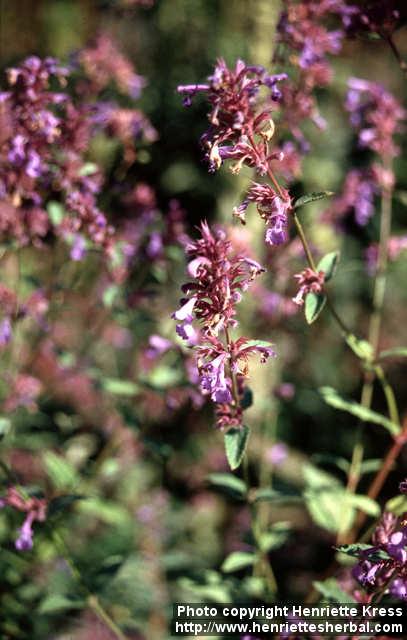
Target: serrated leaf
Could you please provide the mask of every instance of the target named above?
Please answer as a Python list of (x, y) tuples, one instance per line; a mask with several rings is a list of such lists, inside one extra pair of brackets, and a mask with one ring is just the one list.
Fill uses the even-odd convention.
[(213, 473), (208, 476), (209, 482), (215, 487), (230, 495), (234, 496), (233, 497), (242, 499), (246, 496), (247, 488), (245, 482), (239, 478), (231, 474), (227, 473)]
[(329, 191), (322, 191), (318, 192), (312, 192), (301, 197), (297, 199), (294, 203), (293, 208), (296, 209), (307, 204), (311, 202), (317, 201), (324, 198), (333, 196), (335, 192)]
[(237, 469), (240, 465), (243, 459), (246, 449), (250, 432), (250, 428), (245, 425), (239, 428), (232, 428), (227, 431), (224, 436), (224, 440), (226, 455), (230, 468), (233, 470)]
[(321, 293), (317, 293), (309, 292), (305, 297), (304, 310), (307, 323), (311, 324), (317, 319), (324, 307), (326, 302), (326, 298), (325, 294)]
[(236, 571), (238, 571), (254, 564), (255, 559), (255, 555), (250, 552), (237, 551), (230, 554), (224, 561), (221, 567), (221, 570), (226, 573), (230, 573)]
[(407, 357), (407, 347), (396, 347), (380, 352), (378, 359), (392, 358)]
[(103, 389), (107, 392), (115, 395), (130, 396), (134, 396), (139, 392), (139, 388), (137, 384), (129, 380), (124, 380), (113, 378), (104, 378), (102, 381), (102, 385)]
[(345, 411), (353, 415), (363, 421), (373, 423), (382, 426), (390, 432), (394, 436), (398, 435), (401, 429), (400, 426), (394, 423), (384, 416), (370, 409), (366, 408), (354, 401), (350, 401), (343, 399), (332, 387), (322, 387), (319, 390), (325, 402), (329, 405), (337, 409)]
[(324, 256), (319, 262), (317, 266), (316, 272), (323, 271), (325, 275), (325, 282), (329, 281), (334, 275), (339, 261), (339, 252), (330, 252)]
[(351, 595), (342, 590), (335, 578), (329, 578), (324, 581), (314, 581), (313, 584), (314, 588), (327, 600), (343, 604), (350, 604), (355, 602)]

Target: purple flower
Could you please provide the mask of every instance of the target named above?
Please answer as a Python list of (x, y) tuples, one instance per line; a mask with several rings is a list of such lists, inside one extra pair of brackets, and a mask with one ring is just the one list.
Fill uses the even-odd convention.
[(31, 550), (33, 546), (33, 536), (32, 523), (35, 515), (31, 512), (29, 512), (22, 526), (19, 531), (19, 535), (15, 542), (15, 546), (17, 550), (22, 551)]
[(0, 326), (0, 347), (3, 347), (7, 345), (10, 341), (12, 337), (12, 327), (11, 322), (9, 317), (6, 317), (1, 321)]
[(203, 393), (211, 395), (211, 399), (215, 402), (222, 403), (231, 403), (232, 397), (225, 374), (225, 362), (228, 356), (224, 353), (202, 367), (201, 372), (200, 382)]
[(351, 78), (348, 82), (349, 89), (346, 100), (345, 105), (350, 114), (350, 123), (358, 130), (360, 147), (367, 147), (383, 157), (391, 158), (398, 155), (399, 150), (394, 141), (394, 137), (400, 130), (400, 122), (405, 119), (406, 113), (395, 97), (380, 84), (357, 78)]
[(157, 334), (154, 334), (149, 337), (149, 347), (146, 352), (147, 357), (152, 359), (157, 357), (163, 354), (174, 346), (171, 341)]
[(403, 600), (407, 600), (407, 577), (403, 578), (395, 578), (392, 582), (389, 590), (391, 595), (399, 599)]
[(162, 254), (163, 246), (163, 242), (161, 234), (157, 231), (153, 231), (150, 236), (146, 251), (147, 254), (150, 259), (154, 259), (158, 257)]
[(277, 466), (281, 465), (285, 460), (287, 458), (288, 452), (287, 446), (281, 442), (276, 443), (270, 448), (266, 452), (266, 457), (269, 462), (274, 465)]
[(86, 242), (82, 235), (75, 235), (70, 254), (71, 259), (75, 261), (81, 261), (86, 253)]
[(400, 493), (407, 494), (407, 478), (400, 483), (399, 488)]

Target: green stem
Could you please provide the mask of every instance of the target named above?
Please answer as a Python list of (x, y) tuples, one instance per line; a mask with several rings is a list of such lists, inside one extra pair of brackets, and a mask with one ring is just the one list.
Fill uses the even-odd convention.
[(73, 576), (78, 583), (82, 591), (86, 596), (86, 600), (89, 607), (97, 616), (112, 632), (119, 640), (127, 640), (127, 638), (102, 606), (99, 601), (96, 595), (92, 594), (87, 587), (77, 566), (72, 557), (69, 549), (60, 533), (54, 530), (52, 536), (56, 547), (59, 553), (63, 556), (69, 567)]
[[(384, 188), (382, 192), (381, 205), (380, 235), (377, 268), (374, 286), (373, 299), (373, 311), (369, 323), (368, 340), (372, 348), (373, 359), (377, 360), (386, 288), (388, 259), (388, 245), (391, 232), (392, 212), (392, 189)], [(390, 417), (396, 424), (400, 424), (398, 412), (393, 390), (385, 378), (382, 368), (377, 365), (373, 369), (365, 372), (360, 404), (366, 408), (370, 408), (372, 403), (374, 382), (376, 375), (381, 383), (386, 400)], [(353, 451), (351, 464), (348, 475), (347, 490), (355, 493), (360, 477), (360, 471), (364, 453), (363, 437), (364, 431), (363, 425), (359, 423), (356, 435), (356, 440)], [(386, 159), (384, 163), (384, 169), (389, 173), (392, 169), (390, 160)]]
[[(236, 375), (233, 370), (232, 363), (230, 363), (229, 370), (232, 383), (232, 393), (234, 401), (236, 407), (239, 407), (239, 396)], [(225, 333), (226, 341), (229, 354), (231, 355), (231, 340), (228, 328), (226, 326), (224, 330)]]

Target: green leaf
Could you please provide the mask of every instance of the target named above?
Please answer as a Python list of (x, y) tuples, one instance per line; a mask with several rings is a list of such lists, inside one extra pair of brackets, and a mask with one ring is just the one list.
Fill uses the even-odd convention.
[(286, 542), (289, 537), (291, 533), (292, 528), (290, 523), (286, 522), (278, 522), (271, 526), (270, 530), (266, 532), (261, 535), (259, 541), (259, 545), (261, 550), (266, 553), (272, 550), (276, 549), (280, 547)]
[(0, 440), (6, 436), (9, 431), (11, 427), (11, 422), (9, 418), (4, 417), (0, 417)]
[(378, 517), (381, 512), (380, 506), (378, 505), (376, 501), (365, 495), (360, 495), (348, 494), (348, 501), (351, 505), (369, 515), (373, 517)]
[(310, 464), (306, 464), (303, 468), (303, 474), (306, 487), (304, 494), (306, 505), (312, 518), (317, 525), (332, 532), (344, 532), (351, 528), (354, 518), (355, 510), (347, 499), (348, 495), (343, 486), (336, 477)]
[(108, 287), (105, 290), (103, 294), (103, 303), (105, 307), (111, 308), (113, 305), (120, 292), (120, 288), (117, 284), (113, 284)]
[(48, 215), (53, 225), (58, 226), (62, 221), (66, 213), (66, 212), (62, 204), (56, 201), (50, 201), (47, 205), (47, 209)]
[(359, 557), (363, 552), (363, 556), (368, 558), (376, 562), (383, 560), (388, 560), (390, 557), (386, 551), (365, 543), (353, 543), (355, 544), (343, 545), (335, 548), (340, 552), (352, 557)]
[(209, 482), (215, 487), (228, 494), (235, 498), (242, 499), (244, 498), (247, 492), (247, 488), (245, 482), (232, 474), (226, 473), (213, 473), (208, 476)]
[(318, 453), (311, 456), (311, 460), (317, 464), (333, 465), (343, 471), (343, 472), (348, 473), (350, 467), (350, 463), (345, 458), (331, 454)]
[(75, 503), (78, 501), (86, 498), (86, 496), (77, 494), (68, 494), (55, 497), (50, 502), (48, 506), (47, 513), (47, 517), (51, 517), (56, 515), (65, 511)]
[(301, 197), (297, 199), (294, 203), (293, 208), (296, 209), (307, 204), (324, 198), (333, 196), (335, 192), (329, 191), (322, 191), (318, 192), (312, 192)]
[(377, 424), (385, 428), (394, 436), (398, 435), (401, 429), (400, 426), (394, 423), (384, 416), (353, 401), (348, 401), (344, 399), (331, 387), (322, 387), (319, 390), (325, 402), (329, 405), (337, 409), (345, 411), (353, 415), (363, 421)]
[(340, 552), (352, 557), (359, 557), (361, 552), (365, 551), (373, 547), (372, 545), (364, 543), (354, 543), (352, 544), (341, 545), (335, 548)]
[(400, 358), (407, 357), (407, 347), (396, 347), (380, 352), (378, 359), (393, 358)]
[(247, 445), (250, 432), (250, 428), (244, 425), (240, 428), (232, 428), (227, 431), (224, 436), (225, 449), (227, 458), (231, 469), (233, 470), (239, 467), (243, 459)]
[(59, 594), (53, 594), (46, 597), (40, 604), (37, 610), (39, 614), (43, 615), (57, 613), (71, 609), (83, 609), (87, 604), (83, 601), (75, 601), (71, 600), (64, 596)]
[(346, 341), (348, 345), (357, 356), (361, 359), (365, 361), (370, 362), (373, 360), (374, 352), (372, 345), (368, 341), (357, 338), (354, 334), (348, 334), (346, 337)]
[(312, 324), (316, 320), (323, 309), (325, 305), (326, 301), (326, 296), (322, 293), (317, 293), (309, 292), (305, 297), (304, 312), (305, 310), (305, 317), (308, 324)]
[(407, 510), (407, 496), (402, 494), (396, 496), (392, 498), (386, 503), (385, 510), (393, 513), (398, 516), (403, 515)]
[(244, 410), (252, 406), (253, 402), (253, 394), (252, 390), (248, 387), (244, 387), (243, 395), (240, 401), (240, 405), (243, 410)]
[(378, 471), (381, 467), (383, 463), (383, 461), (380, 457), (376, 459), (371, 459), (362, 461), (359, 471), (360, 471), (360, 474), (366, 474)]
[(329, 281), (334, 275), (339, 261), (339, 252), (330, 252), (324, 256), (319, 262), (317, 266), (317, 271), (323, 271), (325, 275), (325, 282)]
[(153, 369), (147, 378), (143, 382), (150, 386), (154, 389), (160, 390), (164, 390), (174, 386), (181, 382), (182, 375), (179, 369), (174, 367), (166, 366), (168, 365), (161, 364)]
[(319, 468), (309, 463), (308, 463), (303, 466), (303, 473), (304, 481), (307, 487), (314, 489), (328, 488), (337, 490), (339, 488), (343, 488), (341, 484), (338, 479), (334, 476)]
[(99, 168), (97, 164), (90, 162), (86, 162), (81, 168), (78, 173), (79, 176), (83, 176), (83, 177), (87, 176), (92, 175), (97, 172)]
[(250, 552), (244, 552), (238, 551), (230, 554), (224, 561), (221, 567), (221, 570), (226, 573), (234, 572), (253, 565), (255, 560), (255, 555)]
[(46, 471), (53, 485), (57, 489), (66, 489), (72, 488), (79, 483), (79, 476), (75, 468), (66, 460), (63, 457), (56, 454), (51, 451), (46, 451), (43, 455), (43, 460)]
[(314, 581), (313, 585), (318, 592), (327, 600), (343, 604), (348, 604), (356, 602), (349, 594), (342, 590), (335, 578), (329, 578), (324, 581)]
[(263, 340), (248, 340), (243, 346), (242, 348), (252, 347), (256, 347), (271, 348), (274, 346), (271, 342)]
[(102, 387), (106, 392), (111, 393), (115, 395), (130, 396), (134, 396), (139, 392), (139, 388), (137, 384), (129, 380), (124, 380), (112, 378), (104, 378), (102, 381)]

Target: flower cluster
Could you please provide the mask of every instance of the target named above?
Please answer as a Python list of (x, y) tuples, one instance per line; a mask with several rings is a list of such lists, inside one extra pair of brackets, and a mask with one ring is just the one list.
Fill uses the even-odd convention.
[(342, 13), (345, 3), (326, 0), (319, 2), (310, 1), (302, 2), (288, 1), (279, 21), (278, 30), (280, 41), (284, 43), (295, 52), (294, 63), (302, 69), (306, 69), (308, 73), (307, 80), (315, 85), (325, 84), (329, 82), (331, 74), (330, 66), (327, 60), (327, 54), (338, 54), (341, 50), (343, 34), (341, 29), (329, 31), (322, 22), (326, 15), (332, 13)]
[(91, 83), (93, 93), (98, 93), (107, 87), (110, 83), (114, 82), (122, 93), (129, 95), (132, 99), (138, 99), (146, 83), (143, 77), (137, 74), (132, 64), (118, 49), (112, 38), (107, 33), (100, 33), (95, 40), (78, 54), (79, 63), (83, 66), (87, 77)]
[(335, 14), (341, 17), (352, 9), (341, 1), (324, 0), (320, 3), (313, 0), (301, 1), (290, 0), (285, 3), (278, 24), (278, 44), (275, 54), (275, 61), (287, 67), (289, 63), (294, 67), (293, 77), (283, 85), (281, 102), (283, 111), (281, 122), (293, 137), (300, 154), (308, 153), (309, 144), (301, 129), (301, 123), (310, 119), (318, 129), (324, 129), (326, 125), (325, 120), (320, 115), (314, 93), (315, 88), (329, 85), (333, 75), (328, 55), (336, 55), (340, 52), (344, 33), (341, 27), (330, 31), (325, 24), (325, 20)]
[(373, 535), (372, 541), (373, 545), (359, 552), (359, 561), (352, 571), (354, 578), (359, 582), (370, 592), (379, 592), (385, 588), (394, 597), (403, 600), (407, 600), (407, 530), (405, 517), (398, 519), (393, 513), (385, 512)]
[(45, 521), (47, 505), (45, 500), (34, 497), (23, 497), (16, 487), (10, 487), (4, 497), (0, 499), (0, 508), (9, 507), (26, 514), (25, 519), (19, 531), (15, 544), (16, 549), (20, 551), (24, 551), (32, 549), (33, 545), (33, 531), (32, 526), (35, 521), (41, 522)]
[(400, 122), (405, 119), (406, 112), (394, 96), (378, 83), (372, 82), (357, 78), (351, 78), (348, 83), (349, 88), (346, 101), (346, 108), (350, 114), (350, 121), (352, 125), (358, 132), (358, 140), (361, 147), (370, 149), (383, 158), (391, 159), (398, 155), (399, 149), (394, 140), (394, 136), (401, 131)]
[[(401, 252), (407, 250), (407, 235), (401, 236), (391, 236), (388, 241), (387, 248), (387, 253), (389, 261), (394, 261), (397, 259)], [(365, 255), (367, 271), (369, 275), (374, 276), (376, 272), (379, 250), (378, 243), (372, 243), (366, 250)]]
[(317, 272), (310, 268), (307, 268), (300, 273), (294, 276), (297, 280), (300, 288), (293, 300), (297, 305), (302, 306), (304, 303), (305, 296), (309, 293), (319, 293), (322, 291), (324, 283), (325, 275), (323, 271)]
[(341, 194), (335, 198), (328, 208), (322, 215), (322, 219), (326, 222), (332, 222), (334, 225), (342, 228), (351, 215), (358, 226), (365, 226), (374, 214), (374, 198), (379, 192), (379, 187), (376, 173), (371, 169), (366, 169), (351, 169), (346, 176)]
[[(67, 94), (49, 90), (51, 78), (57, 78), (64, 86), (69, 71), (52, 58), (41, 59), (33, 56), (24, 61), (20, 67), (7, 70), (9, 89), (0, 95), (2, 111), (6, 126), (3, 132), (2, 153), (0, 159), (0, 230), (3, 236), (12, 237), (21, 244), (38, 243), (48, 232), (53, 225), (55, 233), (74, 240), (84, 232), (95, 243), (107, 248), (111, 242), (113, 230), (96, 204), (95, 195), (100, 185), (100, 176), (97, 169), (84, 171), (85, 161), (84, 155), (88, 146), (92, 128), (89, 108), (84, 105), (77, 107)], [(66, 201), (65, 216), (52, 222), (45, 208), (51, 195), (60, 194), (61, 199)]]
[(277, 194), (268, 184), (253, 183), (248, 191), (244, 200), (239, 206), (234, 208), (233, 212), (234, 216), (240, 219), (243, 224), (245, 221), (245, 212), (250, 202), (256, 203), (258, 214), (265, 220), (267, 226), (265, 239), (268, 244), (273, 245), (279, 245), (284, 243), (287, 239), (288, 213), (292, 208), (290, 196), (286, 190), (281, 190), (281, 194)]
[[(248, 374), (247, 359), (253, 353), (259, 353), (263, 362), (269, 357), (274, 355), (271, 345), (249, 340), (242, 337), (235, 341), (231, 339), (229, 329), (237, 327), (236, 314), (236, 305), (253, 280), (264, 271), (258, 263), (251, 259), (232, 253), (231, 246), (222, 230), (211, 231), (204, 221), (200, 228), (201, 238), (188, 244), (185, 250), (189, 259), (188, 272), (193, 279), (182, 287), (185, 297), (181, 301), (181, 308), (172, 315), (178, 322), (177, 333), (191, 345), (196, 345), (197, 359), (201, 390), (204, 395), (209, 395), (214, 402), (218, 403), (217, 412), (217, 424), (222, 427), (241, 424), (242, 410), (240, 400), (244, 390), (244, 381)], [(198, 336), (192, 324), (195, 319), (199, 321), (202, 334)]]
[[(184, 105), (189, 106), (193, 96), (200, 92), (205, 92), (211, 107), (209, 115), (210, 129), (201, 138), (203, 146), (206, 150), (211, 170), (217, 170), (225, 159), (233, 159), (235, 163), (232, 170), (237, 173), (244, 163), (254, 168), (261, 174), (266, 173), (270, 157), (268, 143), (274, 131), (272, 116), (273, 103), (281, 99), (281, 92), (278, 86), (279, 82), (286, 79), (286, 74), (269, 75), (263, 67), (246, 65), (241, 59), (237, 61), (234, 69), (229, 69), (224, 60), (220, 59), (215, 67), (213, 75), (209, 77), (207, 84), (183, 85), (178, 87), (178, 92), (184, 96)], [(271, 100), (260, 102), (259, 91), (262, 86), (269, 91)], [(260, 140), (255, 141), (254, 136), (259, 136)]]
[(366, 6), (349, 6), (346, 11), (342, 11), (342, 23), (348, 35), (356, 35), (360, 32), (370, 32), (378, 34), (384, 38), (389, 38), (400, 24), (402, 18), (400, 10), (400, 3), (395, 0), (375, 0), (364, 3)]

